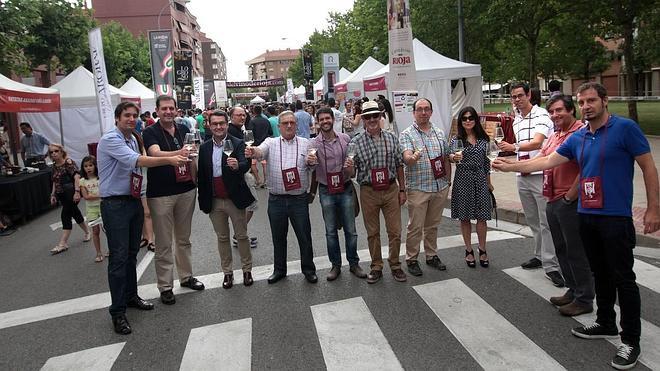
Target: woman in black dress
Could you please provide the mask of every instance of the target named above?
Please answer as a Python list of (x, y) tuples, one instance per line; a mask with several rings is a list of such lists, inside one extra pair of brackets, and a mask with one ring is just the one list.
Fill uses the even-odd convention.
[(464, 151), (451, 154), (449, 159), (453, 162), (458, 162), (455, 173), (451, 199), (451, 218), (461, 220), (461, 230), (466, 250), (465, 259), (468, 266), (474, 268), (476, 264), (471, 242), (471, 233), (472, 229), (471, 220), (476, 220), (476, 228), (479, 245), (479, 262), (482, 267), (488, 267), (489, 262), (486, 250), (486, 234), (487, 230), (486, 221), (491, 219), (492, 204), (489, 190), (493, 191), (493, 187), (490, 178), (490, 162), (486, 156), (488, 152), (489, 137), (481, 125), (479, 116), (473, 107), (467, 106), (458, 113), (457, 137), (453, 138), (450, 144), (452, 149), (457, 138), (463, 141)]

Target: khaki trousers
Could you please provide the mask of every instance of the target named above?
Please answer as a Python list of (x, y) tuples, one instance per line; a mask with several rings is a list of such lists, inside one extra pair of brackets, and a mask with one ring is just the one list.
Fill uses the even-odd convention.
[(214, 198), (213, 205), (209, 217), (211, 221), (217, 237), (217, 246), (220, 257), (221, 264), (221, 268), (224, 274), (233, 274), (232, 261), (232, 254), (230, 240), (229, 218), (231, 219), (235, 236), (237, 240), (239, 253), (243, 272), (250, 272), (252, 267), (252, 259), (250, 245), (247, 233), (247, 227), (246, 214), (245, 210), (238, 209), (230, 199), (226, 199)]
[[(192, 276), (191, 255), (191, 245), (190, 240), (192, 216), (194, 210), (197, 190), (193, 189), (187, 192), (175, 195), (150, 198), (146, 198), (151, 213), (155, 239), (155, 267), (157, 278), (157, 286), (160, 292), (171, 290), (173, 286), (173, 267), (175, 261), (179, 280), (185, 282)], [(172, 250), (174, 240), (174, 258)]]
[(385, 221), (388, 238), (389, 248), (389, 255), (388, 259), (389, 265), (392, 270), (401, 268), (399, 258), (401, 238), (401, 220), (398, 193), (399, 192), (397, 182), (391, 184), (387, 190), (381, 191), (374, 191), (371, 186), (362, 185), (360, 188), (360, 200), (363, 218), (368, 237), (368, 245), (372, 261), (371, 266), (372, 270), (382, 270), (384, 265), (382, 259), (380, 233), (380, 211), (382, 211)]
[(442, 210), (448, 194), (449, 186), (438, 192), (425, 192), (412, 190), (407, 193), (407, 197), (409, 220), (407, 228), (406, 243), (406, 262), (417, 261), (420, 250), (420, 243), (423, 238), (424, 244), (424, 251), (427, 260), (437, 255), (437, 241), (438, 227), (442, 219)]

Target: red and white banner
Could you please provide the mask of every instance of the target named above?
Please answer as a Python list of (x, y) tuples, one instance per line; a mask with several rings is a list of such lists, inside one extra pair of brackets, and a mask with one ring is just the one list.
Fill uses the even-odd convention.
[(114, 108), (111, 99), (111, 95), (109, 87), (103, 50), (103, 45), (101, 32), (100, 28), (95, 28), (88, 32), (92, 72), (94, 76), (97, 102), (101, 122), (101, 135), (103, 132), (103, 128), (109, 128), (114, 126)]
[(0, 112), (56, 112), (60, 110), (60, 94), (46, 94), (27, 92), (23, 92), (5, 89), (0, 89)]
[(335, 85), (335, 93), (344, 93), (348, 91), (348, 84), (339, 84)]
[(412, 28), (410, 18), (410, 0), (387, 1), (387, 3), (389, 55), (389, 85), (388, 87), (390, 91), (409, 91), (416, 90), (416, 73), (414, 60)]
[(364, 91), (367, 92), (378, 91), (382, 91), (387, 90), (385, 79), (385, 76), (381, 76), (373, 79), (363, 81)]

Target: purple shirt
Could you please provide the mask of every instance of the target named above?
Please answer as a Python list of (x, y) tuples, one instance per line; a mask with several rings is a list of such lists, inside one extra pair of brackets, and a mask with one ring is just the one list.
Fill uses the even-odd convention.
[[(345, 170), (343, 166), (346, 158), (348, 145), (350, 138), (347, 134), (335, 132), (337, 138), (330, 140), (325, 140), (321, 134), (317, 135), (313, 140), (313, 144), (317, 149), (317, 153), (318, 163), (315, 169), (316, 173), (316, 178), (319, 183), (327, 186), (327, 172), (339, 172)], [(344, 182), (348, 181), (348, 176), (344, 172)]]

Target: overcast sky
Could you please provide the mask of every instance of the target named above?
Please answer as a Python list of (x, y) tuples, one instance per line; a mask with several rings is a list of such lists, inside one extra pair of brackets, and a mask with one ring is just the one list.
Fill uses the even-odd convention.
[(245, 62), (269, 50), (301, 47), (308, 39), (315, 29), (321, 30), (327, 28), (328, 11), (345, 11), (351, 8), (354, 0), (281, 0), (277, 1), (225, 0), (192, 0), (187, 5), (190, 11), (197, 19), (202, 31), (220, 46), (227, 60), (228, 81), (240, 81), (249, 79)]

